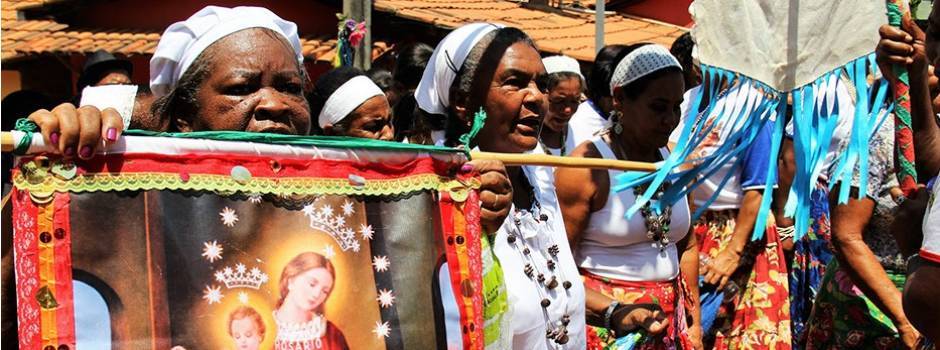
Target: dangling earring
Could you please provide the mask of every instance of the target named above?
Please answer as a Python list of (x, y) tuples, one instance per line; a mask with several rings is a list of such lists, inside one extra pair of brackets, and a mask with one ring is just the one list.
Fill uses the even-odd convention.
[(622, 121), (622, 115), (623, 114), (618, 111), (615, 110), (611, 112), (611, 119), (613, 123), (613, 130), (615, 134), (619, 135), (621, 134), (623, 130)]

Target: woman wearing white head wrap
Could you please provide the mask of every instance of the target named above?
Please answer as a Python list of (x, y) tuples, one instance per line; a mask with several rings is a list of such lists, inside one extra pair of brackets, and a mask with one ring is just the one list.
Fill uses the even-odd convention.
[(543, 59), (547, 74), (542, 85), (548, 96), (549, 106), (543, 126), (540, 131), (540, 143), (545, 153), (555, 155), (565, 155), (575, 148), (574, 138), (568, 124), (572, 117), (577, 111), (582, 100), (585, 87), (585, 82), (580, 70), (580, 64), (574, 59), (567, 56), (551, 56)]
[(318, 126), (326, 136), (343, 136), (383, 140), (392, 140), (394, 134), (390, 120), (390, 108), (389, 103), (383, 91), (358, 68), (350, 67), (341, 67), (332, 70), (320, 77), (316, 83), (311, 99), (311, 105), (313, 114), (317, 119)]
[(151, 61), (151, 88), (158, 98), (154, 104), (154, 113), (170, 120), (172, 129), (179, 131), (229, 130), (307, 135), (310, 125), (310, 111), (304, 92), (309, 86), (309, 80), (303, 67), (299, 41), (295, 24), (284, 20), (266, 9), (255, 7), (241, 7), (229, 8), (208, 6), (184, 21), (171, 24), (164, 33)]
[[(414, 95), (419, 112), (424, 115), (425, 119), (434, 120), (445, 120), (450, 104), (450, 91), (457, 75), (471, 51), (486, 35), (502, 27), (501, 25), (489, 23), (473, 23), (457, 28), (442, 39), (432, 54), (429, 60), (416, 89)], [(445, 136), (442, 122), (433, 123), (443, 127), (431, 130), (430, 138), (433, 144), (443, 144)]]
[[(171, 24), (163, 34), (151, 61), (151, 85), (154, 95), (159, 97), (153, 104), (154, 117), (169, 121), (171, 131), (227, 130), (307, 135), (310, 125), (310, 111), (303, 93), (310, 83), (303, 66), (296, 24), (284, 20), (266, 9), (257, 7), (241, 7), (229, 8), (208, 6), (184, 21)], [(52, 111), (40, 110), (29, 117), (39, 125), (47, 141), (58, 146), (61, 153), (68, 157), (90, 158), (103, 142), (115, 142), (124, 128), (120, 115), (113, 109), (99, 110), (90, 106), (80, 108), (64, 103)]]
[[(586, 346), (585, 327), (585, 292), (568, 246), (560, 212), (555, 204), (554, 193), (544, 193), (535, 184), (550, 178), (553, 169), (545, 167), (508, 167), (507, 173), (512, 189), (508, 197), (512, 200), (511, 218), (500, 222), (492, 232), (495, 236), (493, 251), (498, 259), (505, 280), (510, 319), (509, 329), (494, 338), (504, 339), (510, 331), (511, 349), (582, 349)], [(460, 65), (453, 65), (444, 59), (437, 60), (436, 64), (446, 64), (446, 68), (430, 64), (425, 72), (425, 84), (420, 85), (415, 96), (425, 96), (422, 110), (446, 114), (447, 122), (446, 144), (453, 145), (469, 141), (469, 146), (483, 151), (513, 153), (541, 153), (538, 144), (538, 131), (547, 108), (547, 100), (536, 81), (546, 73), (534, 44), (523, 32), (514, 28), (499, 28), (479, 38), (464, 36), (464, 42), (442, 43), (435, 54), (440, 55), (447, 53), (442, 47), (470, 48)], [(649, 319), (649, 310), (637, 308), (618, 308), (616, 315), (608, 315), (608, 326), (619, 329), (630, 328)], [(500, 289), (491, 283), (484, 285), (485, 305), (488, 324), (499, 321), (490, 308), (500, 306)], [(588, 299), (595, 301), (587, 310), (599, 326), (610, 299), (598, 294)], [(460, 141), (458, 136), (470, 131), (474, 113), (485, 112), (486, 119), (475, 140)], [(488, 204), (489, 198), (481, 196), (484, 209)], [(493, 200), (504, 199), (507, 195), (498, 195)], [(476, 24), (473, 28), (486, 28)], [(433, 79), (442, 76), (447, 79)]]
[[(556, 191), (571, 246), (588, 290), (596, 291), (625, 303), (655, 303), (662, 308), (665, 319), (656, 326), (657, 335), (644, 335), (640, 342), (654, 348), (672, 349), (679, 345), (684, 349), (701, 349), (701, 331), (698, 302), (698, 249), (693, 235), (689, 235), (690, 215), (688, 203), (681, 202), (659, 213), (646, 209), (628, 219), (624, 217), (625, 210), (633, 205), (635, 198), (633, 192), (611, 192), (611, 186), (619, 171), (560, 168), (556, 172)], [(667, 153), (665, 147), (670, 133), (679, 121), (679, 106), (683, 100), (684, 84), (680, 66), (665, 48), (651, 44), (628, 47), (628, 52), (616, 66), (609, 87), (612, 91), (614, 112), (619, 116), (617, 124), (606, 132), (580, 145), (572, 152), (571, 156), (653, 162), (663, 160)], [(596, 334), (600, 344), (590, 344), (589, 348), (605, 348), (614, 344), (619, 338), (631, 335), (619, 330), (611, 333), (608, 329), (593, 328), (588, 331)], [(692, 315), (693, 322), (687, 325), (686, 314)], [(615, 303), (610, 308), (615, 311), (619, 305)]]

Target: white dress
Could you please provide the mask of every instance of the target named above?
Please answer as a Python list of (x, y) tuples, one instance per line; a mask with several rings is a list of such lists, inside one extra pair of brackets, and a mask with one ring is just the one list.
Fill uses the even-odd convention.
[(591, 101), (589, 100), (581, 103), (569, 122), (569, 135), (566, 141), (567, 153), (573, 151), (575, 147), (586, 141), (589, 141), (594, 135), (608, 127), (609, 121), (599, 113)]
[[(512, 349), (584, 349), (586, 345), (585, 328), (585, 301), (584, 288), (567, 241), (567, 237), (553, 188), (548, 192), (537, 184), (553, 182), (553, 169), (549, 167), (529, 166), (523, 168), (541, 206), (530, 211), (517, 211), (513, 207), (510, 215), (497, 232), (493, 249), (501, 264), (505, 279), (511, 318), (510, 322), (513, 334)], [(563, 346), (545, 336), (550, 329), (561, 327), (563, 315), (568, 315), (567, 341)], [(546, 285), (554, 275), (558, 284), (553, 289), (547, 289), (537, 281), (539, 272), (544, 275)], [(533, 265), (532, 278), (525, 273), (527, 264)], [(548, 260), (554, 260), (555, 270), (548, 270)], [(553, 255), (548, 249), (556, 245), (557, 250)], [(547, 308), (542, 306), (543, 298), (549, 301)], [(565, 289), (564, 282), (570, 282), (570, 288)], [(529, 248), (529, 255), (523, 252), (524, 248)], [(543, 153), (539, 148), (531, 152)], [(515, 218), (518, 214), (519, 221), (517, 225)], [(518, 237), (511, 242), (510, 236)]]
[[(923, 243), (920, 252), (921, 257), (940, 264), (940, 180), (934, 180), (933, 186), (928, 203), (928, 207), (924, 217), (923, 226)], [(940, 178), (940, 173), (937, 177)]]

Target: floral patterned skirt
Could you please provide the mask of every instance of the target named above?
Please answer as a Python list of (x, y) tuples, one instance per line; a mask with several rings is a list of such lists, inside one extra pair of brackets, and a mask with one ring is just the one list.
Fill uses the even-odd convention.
[(609, 330), (599, 327), (587, 326), (587, 350), (617, 350), (640, 349), (644, 350), (663, 349), (692, 349), (691, 345), (686, 332), (688, 328), (687, 310), (692, 310), (692, 303), (687, 297), (687, 288), (681, 276), (672, 281), (660, 282), (636, 282), (615, 280), (594, 275), (582, 270), (581, 272), (585, 288), (597, 291), (623, 304), (636, 304), (641, 303), (656, 304), (661, 307), (666, 318), (667, 328), (657, 336), (650, 336), (640, 331), (625, 335), (618, 338)]
[(832, 259), (833, 255), (830, 245), (830, 230), (828, 192), (825, 185), (819, 184), (811, 196), (811, 221), (810, 230), (798, 241), (794, 242), (793, 257), (790, 267), (789, 285), (793, 339), (794, 348), (803, 348), (806, 342), (805, 337), (806, 322), (809, 318), (827, 266)]
[[(782, 349), (787, 350), (791, 348), (790, 320), (790, 311), (786, 263), (775, 226), (771, 221), (762, 239), (747, 244), (739, 267), (730, 278), (739, 288), (734, 295), (723, 295), (723, 301), (715, 308), (702, 308), (703, 325), (709, 317), (713, 320), (703, 339), (706, 348), (723, 349)], [(722, 211), (708, 211), (694, 224), (693, 231), (699, 242), (699, 252), (713, 259), (731, 240), (735, 226), (736, 209)], [(714, 286), (700, 286), (703, 291)]]
[[(807, 326), (807, 340), (806, 349), (894, 349), (900, 347), (898, 332), (890, 318), (879, 309), (854, 283), (846, 271), (839, 267), (838, 260), (833, 259), (828, 267)], [(890, 279), (900, 290), (906, 279), (903, 273), (887, 271)]]

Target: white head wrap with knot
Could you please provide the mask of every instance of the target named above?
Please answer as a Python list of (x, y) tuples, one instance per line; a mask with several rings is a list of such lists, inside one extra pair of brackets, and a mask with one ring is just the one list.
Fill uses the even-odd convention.
[(357, 109), (361, 105), (371, 98), (377, 96), (384, 96), (384, 92), (370, 79), (366, 76), (360, 75), (349, 80), (343, 84), (328, 97), (323, 108), (318, 116), (318, 124), (322, 129), (328, 124), (335, 124)]
[(150, 62), (150, 86), (153, 93), (158, 98), (167, 94), (176, 86), (179, 80), (199, 55), (212, 44), (230, 34), (249, 28), (267, 28), (283, 36), (292, 47), (297, 60), (302, 64), (303, 58), (296, 23), (284, 20), (269, 10), (261, 7), (240, 7), (230, 8), (214, 6), (207, 6), (184, 21), (173, 23), (163, 33)]
[(568, 72), (575, 73), (583, 79), (584, 77), (580, 70), (580, 66), (577, 60), (568, 56), (560, 55), (542, 58), (542, 60), (548, 74), (560, 72)]
[(663, 46), (656, 44), (649, 44), (638, 48), (626, 55), (618, 64), (611, 79), (610, 86), (611, 93), (613, 94), (615, 88), (624, 86), (642, 77), (659, 70), (670, 67), (678, 67), (681, 71), (681, 66), (676, 58)]
[(450, 33), (438, 44), (429, 60), (414, 94), (419, 108), (428, 113), (445, 115), (450, 104), (449, 98), (450, 90), (458, 72), (463, 65), (470, 52), (479, 41), (487, 34), (503, 27), (502, 25), (487, 23), (471, 23), (456, 29)]

